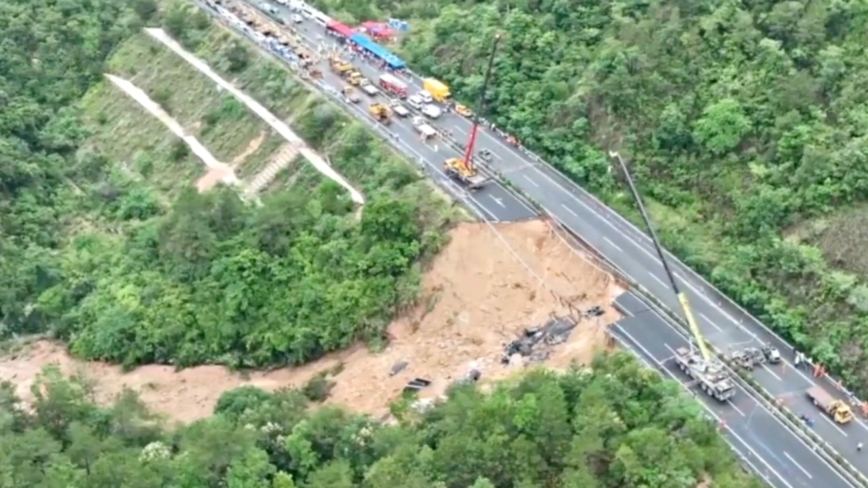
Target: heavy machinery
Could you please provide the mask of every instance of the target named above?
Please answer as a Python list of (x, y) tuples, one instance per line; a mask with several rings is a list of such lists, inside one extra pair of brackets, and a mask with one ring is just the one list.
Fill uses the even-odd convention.
[(731, 370), (719, 359), (711, 353), (693, 313), (686, 295), (681, 289), (669, 265), (657, 234), (626, 164), (623, 159), (618, 153), (610, 152), (610, 157), (616, 159), (618, 163), (650, 236), (654, 247), (673, 292), (677, 299), (694, 340), (690, 343), (690, 347), (681, 347), (677, 349), (674, 359), (679, 368), (698, 383), (702, 390), (712, 397), (720, 401), (725, 401), (733, 397), (736, 393), (735, 384), (730, 374)]
[(351, 71), (346, 74), (347, 81), (354, 86), (358, 86), (367, 84), (367, 80), (360, 72), (356, 71)]
[(474, 166), (466, 164), (464, 160), (459, 158), (449, 158), (444, 163), (444, 170), (447, 175), (461, 183), (469, 189), (474, 190), (481, 188), (488, 179), (488, 178), (478, 172)]
[(349, 73), (354, 71), (353, 65), (337, 56), (331, 56), (329, 59), (329, 63), (332, 71), (341, 76), (347, 76)]
[[(473, 162), (473, 152), (478, 132), (479, 122), (479, 113), (481, 113), (487, 87), (490, 80), (495, 56), (501, 36), (498, 32), (494, 38), (490, 56), (477, 103), (477, 110), (472, 119), (473, 123), (466, 148), (462, 159), (451, 158), (444, 161), (444, 169), (446, 174), (464, 184), (470, 189), (478, 189), (489, 179), (480, 175)], [(426, 79), (425, 88), (437, 88), (432, 82), (440, 83), (433, 79)], [(445, 88), (445, 95), (448, 95), (448, 88)]]
[(735, 396), (735, 384), (722, 362), (714, 359), (708, 360), (691, 348), (681, 347), (676, 349), (675, 360), (677, 366), (696, 382), (705, 393), (719, 401), (723, 402)]
[(826, 413), (838, 424), (847, 424), (853, 420), (853, 414), (850, 405), (843, 400), (835, 398), (820, 386), (815, 386), (807, 390), (807, 395), (814, 405)]
[(391, 123), (391, 115), (392, 117), (391, 109), (387, 105), (379, 103), (372, 103), (369, 107), (369, 113), (376, 119), (383, 124), (388, 125)]

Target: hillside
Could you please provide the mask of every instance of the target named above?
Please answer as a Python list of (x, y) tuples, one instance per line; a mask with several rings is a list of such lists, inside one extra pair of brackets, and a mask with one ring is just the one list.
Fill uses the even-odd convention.
[[(302, 363), (361, 340), (381, 344), (390, 318), (417, 299), (421, 263), (431, 258), (446, 240), (445, 232), (457, 214), (411, 167), (378, 143), (364, 127), (347, 119), (340, 110), (306, 88), (287, 71), (191, 10), (174, 23), (188, 49), (263, 102), (367, 196), (364, 209), (357, 209), (348, 192), (324, 176), (267, 125), (236, 98), (150, 36), (139, 33), (140, 22), (117, 37), (111, 56), (84, 67), (88, 77), (79, 87), (80, 102), (70, 94), (67, 106), (51, 107), (53, 86), (29, 88), (27, 79), (8, 76), (8, 90), (46, 114), (32, 135), (15, 130), (26, 112), (4, 111), (7, 128), (3, 147), (26, 154), (21, 165), (5, 168), (4, 202), (11, 206), (4, 221), (2, 307), (3, 334), (47, 333), (68, 342), (76, 356), (125, 364), (159, 363), (183, 366), (213, 362), (239, 368)], [(239, 196), (256, 179), (267, 182), (260, 206), (244, 203)], [(268, 182), (256, 175), (278, 158), (282, 167)], [(181, 8), (184, 4), (169, 4), (166, 22)], [(205, 168), (209, 157), (217, 168)]]
[(317, 5), (348, 22), (395, 17), (408, 20), (411, 28), (399, 48), (417, 71), (448, 80), (461, 100), (473, 100), (480, 86), (482, 66), (494, 32), (505, 33), (486, 115), (528, 146), (629, 216), (636, 213), (604, 156), (608, 149), (628, 156), (668, 247), (735, 299), (865, 393), (868, 389), (868, 353), (864, 347), (868, 312), (868, 286), (863, 235), (868, 179), (865, 145), (866, 95), (862, 85), (868, 65), (865, 50), (865, 5), (857, 2), (621, 2), (564, 3), (416, 1), (395, 3), (320, 0)]
[[(0, 146), (11, 163), (3, 167), (0, 314), (3, 338), (54, 336), (0, 360), (0, 484), (22, 488), (167, 487), (319, 488), (382, 487), (641, 487), (671, 479), (676, 486), (759, 487), (759, 481), (745, 474), (696, 401), (625, 354), (602, 354), (605, 325), (616, 317), (608, 304), (618, 285), (541, 220), (512, 224), (463, 223), (448, 232), (461, 215), (406, 163), (387, 150), (366, 128), (305, 87), (287, 71), (215, 25), (187, 3), (134, 0), (130, 4), (14, 2), (0, 9), (4, 38)], [(219, 85), (140, 30), (158, 23), (233, 84)], [(253, 114), (235, 88), (257, 98), (305, 139), (306, 153)], [(527, 355), (504, 353), (504, 345), (527, 336), (526, 327), (573, 326), (533, 345)], [(321, 167), (314, 168), (314, 156), (322, 158), (364, 195), (364, 205)], [(426, 409), (403, 389), (427, 377)], [(531, 363), (545, 362), (568, 372), (515, 374)], [(482, 387), (461, 383), (470, 369), (482, 373)], [(320, 403), (334, 403), (358, 409), (356, 414)]]
[(34, 386), (39, 395), (33, 412), (26, 412), (9, 392), (4, 392), (0, 428), (0, 467), (16, 487), (59, 486), (74, 488), (117, 486), (120, 479), (127, 488), (187, 487), (300, 488), (446, 488), (457, 487), (585, 488), (662, 486), (693, 488), (713, 479), (714, 488), (759, 488), (763, 483), (744, 474), (713, 424), (704, 418), (697, 403), (671, 382), (663, 382), (655, 372), (640, 367), (629, 355), (621, 354), (596, 358), (592, 370), (575, 370), (563, 375), (536, 372), (513, 384), (501, 384), (486, 395), (468, 386), (452, 388), (450, 400), (419, 414), (405, 402), (393, 408), (401, 422), (390, 425), (328, 406), (310, 411), (310, 403), (300, 391), (284, 390), (272, 394), (252, 387), (236, 389), (221, 396), (214, 416), (171, 432), (163, 432), (132, 395), (126, 394), (111, 409), (101, 409), (88, 401), (89, 383), (63, 380), (55, 368), (46, 370)]

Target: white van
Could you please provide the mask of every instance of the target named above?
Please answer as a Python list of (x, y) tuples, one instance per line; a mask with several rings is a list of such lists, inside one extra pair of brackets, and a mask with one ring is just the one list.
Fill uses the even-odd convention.
[(432, 104), (426, 104), (421, 111), (424, 115), (432, 119), (436, 119), (441, 116), (442, 112), (440, 108)]

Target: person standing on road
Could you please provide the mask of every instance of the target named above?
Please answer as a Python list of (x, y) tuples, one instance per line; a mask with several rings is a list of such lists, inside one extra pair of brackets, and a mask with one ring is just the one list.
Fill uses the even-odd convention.
[(858, 442), (857, 447), (856, 445), (857, 452), (861, 452), (863, 446), (862, 442)]

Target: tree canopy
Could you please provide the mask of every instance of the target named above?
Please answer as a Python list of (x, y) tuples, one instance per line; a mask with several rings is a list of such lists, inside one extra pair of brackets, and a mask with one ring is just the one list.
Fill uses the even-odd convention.
[[(230, 50), (235, 61), (220, 67), (239, 79), (255, 79), (264, 103), (298, 97), (307, 100), (295, 123), (308, 142), (331, 154), (333, 164), (364, 189), (368, 200), (364, 209), (355, 209), (346, 192), (308, 167), (300, 169), (296, 183), (264, 196), (262, 207), (243, 203), (235, 190), (224, 188), (200, 194), (187, 183), (171, 198), (157, 190), (152, 168), (179, 166), (191, 153), (182, 141), (175, 140), (167, 154), (143, 145), (129, 164), (106, 151), (106, 145), (90, 142), (94, 132), (110, 122), (104, 112), (91, 122), (77, 101), (90, 89), (98, 88), (108, 64), (123, 69), (110, 55), (128, 44), (146, 43), (148, 36), (132, 34), (160, 13), (143, 0), (127, 4), (114, 2), (9, 4), (2, 7), (5, 73), (0, 86), (4, 105), (0, 142), (7, 159), (0, 176), (4, 216), (0, 246), (0, 321), (3, 335), (48, 332), (67, 341), (78, 356), (131, 365), (156, 362), (184, 366), (209, 362), (244, 367), (302, 363), (361, 339), (379, 342), (392, 315), (415, 299), (419, 277), (418, 261), (436, 252), (450, 218), (443, 202), (425, 191), (421, 177), (382, 148), (373, 137), (320, 97), (311, 97), (284, 69), (247, 49), (191, 5), (170, 5), (180, 16), (184, 42), (211, 61)], [(218, 110), (205, 113), (202, 131), (215, 130), (223, 118), (238, 118), (243, 106), (225, 101)], [(150, 43), (141, 55), (154, 55), (161, 47)], [(178, 66), (197, 75), (178, 58)], [(124, 96), (108, 90), (102, 96)], [(147, 63), (139, 56), (132, 63)]]
[(705, 0), (700, 2), (660, 1), (544, 2), (501, 0), (487, 2), (320, 0), (317, 5), (348, 22), (395, 17), (409, 20), (410, 30), (395, 49), (406, 57), (414, 71), (443, 78), (461, 101), (473, 101), (480, 90), (485, 59), (496, 31), (504, 34), (484, 115), (573, 178), (630, 216), (635, 211), (604, 154), (615, 149), (630, 160), (668, 247), (741, 304), (866, 393), (868, 389), (868, 354), (864, 345), (868, 327), (868, 262), (865, 257), (865, 207), (868, 184), (866, 153), (866, 91), (859, 88), (868, 73), (865, 51), (866, 4), (854, 1), (807, 2)]
[(103, 409), (90, 403), (87, 381), (65, 380), (56, 369), (46, 369), (34, 385), (36, 400), (32, 410), (24, 409), (6, 384), (0, 396), (0, 486), (10, 488), (51, 487), (78, 488), (128, 487), (343, 488), (361, 487), (452, 488), (516, 487), (635, 488), (649, 487), (692, 488), (710, 478), (718, 488), (759, 488), (762, 482), (745, 474), (716, 430), (716, 425), (701, 414), (699, 405), (671, 382), (663, 382), (654, 371), (641, 368), (627, 353), (596, 359), (591, 370), (575, 370), (563, 375), (535, 371), (513, 385), (501, 385), (487, 395), (467, 385), (455, 385), (448, 400), (419, 411), (409, 399), (394, 406), (397, 422), (385, 423), (330, 407), (309, 410), (309, 401), (298, 391), (286, 390), (270, 393), (247, 386), (223, 394), (213, 417), (166, 432), (129, 391), (113, 407)]

